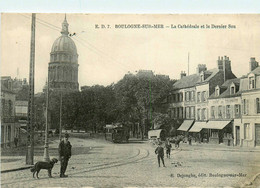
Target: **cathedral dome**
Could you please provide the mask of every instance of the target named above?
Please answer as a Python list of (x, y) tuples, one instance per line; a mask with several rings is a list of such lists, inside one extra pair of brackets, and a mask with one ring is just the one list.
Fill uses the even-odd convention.
[(68, 36), (65, 36), (63, 35), (61, 36), (57, 39), (55, 41), (52, 46), (51, 53), (60, 52), (71, 53), (69, 54), (77, 55), (77, 49), (75, 44), (73, 40)]
[(76, 63), (78, 62), (78, 58), (77, 49), (75, 44), (73, 40), (67, 35), (69, 34), (68, 27), (69, 24), (67, 23), (66, 16), (65, 19), (63, 23), (62, 22), (62, 27), (61, 36), (54, 41), (56, 42), (53, 43), (50, 55), (50, 62), (53, 63), (57, 62), (60, 63)]

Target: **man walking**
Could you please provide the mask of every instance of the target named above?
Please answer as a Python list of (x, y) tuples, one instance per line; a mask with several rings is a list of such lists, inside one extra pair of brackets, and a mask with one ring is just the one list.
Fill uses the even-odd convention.
[(164, 160), (164, 149), (161, 145), (161, 142), (159, 142), (158, 146), (155, 151), (156, 155), (157, 153), (158, 164), (160, 168), (160, 158), (163, 164), (163, 167), (165, 167)]
[(71, 156), (71, 149), (72, 147), (69, 141), (68, 142), (69, 134), (67, 133), (65, 133), (64, 139), (60, 142), (59, 147), (59, 156), (61, 165), (60, 172), (60, 177), (63, 178), (67, 177), (69, 176), (65, 175), (66, 167), (67, 169), (68, 162)]
[(172, 146), (169, 140), (166, 140), (165, 146), (166, 148), (166, 152), (167, 158), (170, 158), (170, 155)]

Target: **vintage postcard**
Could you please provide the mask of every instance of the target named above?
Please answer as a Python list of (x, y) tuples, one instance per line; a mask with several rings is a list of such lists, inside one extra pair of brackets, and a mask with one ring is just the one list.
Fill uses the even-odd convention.
[(102, 14), (6, 13), (2, 13), (1, 20), (1, 187), (256, 187), (260, 185), (260, 14)]

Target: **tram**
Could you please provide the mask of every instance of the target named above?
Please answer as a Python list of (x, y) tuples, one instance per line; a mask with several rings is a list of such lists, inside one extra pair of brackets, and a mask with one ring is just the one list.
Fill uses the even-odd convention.
[(121, 127), (116, 127), (112, 128), (106, 129), (105, 138), (106, 140), (111, 141), (115, 143), (128, 142), (129, 136), (129, 132), (127, 128)]

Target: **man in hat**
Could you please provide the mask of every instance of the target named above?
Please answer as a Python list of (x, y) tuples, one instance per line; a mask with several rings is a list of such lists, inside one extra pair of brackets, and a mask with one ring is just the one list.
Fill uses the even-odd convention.
[(67, 169), (68, 162), (71, 156), (71, 149), (72, 147), (69, 141), (68, 142), (69, 134), (67, 133), (65, 133), (64, 138), (60, 143), (59, 146), (59, 156), (61, 164), (60, 173), (60, 177), (62, 178), (67, 177), (69, 176), (65, 175), (66, 167)]
[(158, 164), (160, 168), (160, 158), (162, 162), (164, 167), (165, 167), (164, 160), (164, 148), (161, 146), (162, 144), (163, 143), (159, 142), (157, 147), (155, 151), (156, 155), (157, 153)]

